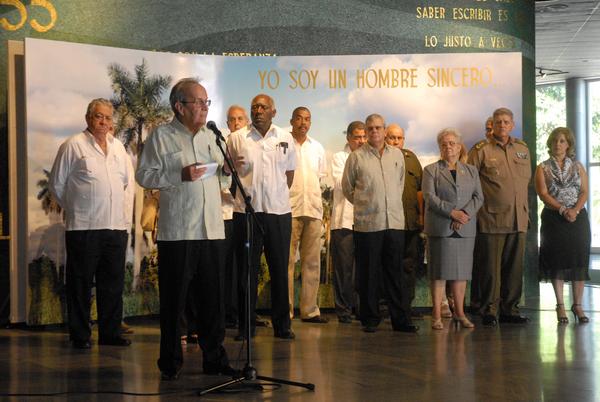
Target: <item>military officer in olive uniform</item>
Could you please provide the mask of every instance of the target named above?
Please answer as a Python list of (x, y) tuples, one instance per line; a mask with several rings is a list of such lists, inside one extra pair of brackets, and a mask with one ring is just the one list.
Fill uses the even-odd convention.
[(520, 315), (518, 305), (522, 290), (523, 261), (529, 217), (528, 212), (528, 186), (531, 176), (531, 164), (530, 153), (526, 143), (509, 135), (514, 127), (513, 114), (509, 109), (501, 108), (493, 112), (493, 139), (480, 141), (469, 153), (468, 163), (474, 165), (479, 171), (484, 198), (484, 204), (478, 213), (478, 240), (475, 252), (476, 265), (479, 271), (481, 304), (480, 309), (483, 325), (496, 326), (498, 314), (500, 323), (527, 323), (529, 318)]
[[(421, 186), (423, 170), (421, 165), (415, 153), (410, 150), (404, 148), (405, 136), (403, 128), (396, 124), (390, 124), (386, 129), (386, 135), (385, 140), (387, 144), (398, 148), (402, 151), (405, 161), (405, 177), (404, 190), (402, 196), (402, 200), (405, 218), (405, 237), (404, 268), (408, 275), (408, 280), (403, 285), (412, 302), (415, 295), (415, 288), (416, 274), (423, 272), (424, 248), (422, 239), (420, 236), (423, 226), (419, 209), (418, 198), (417, 193), (421, 191)], [(412, 309), (411, 314), (415, 317), (420, 317), (420, 313)]]

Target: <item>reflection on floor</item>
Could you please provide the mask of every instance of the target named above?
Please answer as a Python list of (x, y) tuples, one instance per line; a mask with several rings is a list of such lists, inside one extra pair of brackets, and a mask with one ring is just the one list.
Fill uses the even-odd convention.
[[(294, 319), (293, 328), (298, 337), (293, 341), (274, 339), (269, 328), (259, 328), (254, 343), (254, 365), (262, 375), (313, 383), (317, 386), (314, 392), (287, 386), (278, 389), (240, 394), (210, 394), (204, 400), (349, 401), (587, 401), (600, 400), (600, 343), (596, 336), (600, 337), (600, 289), (587, 286), (584, 307), (591, 320), (589, 324), (575, 324), (571, 315), (569, 325), (557, 325), (551, 286), (544, 284), (541, 288), (541, 306), (522, 310), (533, 319), (529, 325), (505, 325), (492, 329), (479, 326), (473, 330), (449, 328), (449, 319), (443, 332), (430, 330), (430, 316), (418, 322), (422, 329), (419, 334), (394, 333), (386, 320), (375, 334), (362, 333), (360, 323), (341, 324), (332, 316), (329, 324), (307, 324)], [(30, 331), (10, 329), (0, 330), (0, 394), (12, 393), (47, 394), (62, 392), (74, 393), (62, 398), (70, 400), (132, 400), (132, 396), (114, 394), (96, 395), (76, 394), (91, 391), (118, 391), (138, 393), (162, 393), (161, 397), (141, 397), (135, 400), (163, 400), (196, 399), (195, 390), (221, 381), (227, 378), (201, 375), (201, 351), (196, 344), (184, 347), (185, 364), (181, 377), (177, 382), (161, 382), (155, 363), (158, 355), (159, 332), (156, 321), (135, 321), (132, 347), (126, 348), (93, 346), (90, 352), (70, 349), (63, 330)], [(226, 347), (232, 360), (246, 355), (240, 351), (240, 343), (232, 340), (235, 331), (230, 331), (226, 341)], [(565, 304), (570, 305), (567, 291)], [(41, 397), (34, 400), (49, 400)]]

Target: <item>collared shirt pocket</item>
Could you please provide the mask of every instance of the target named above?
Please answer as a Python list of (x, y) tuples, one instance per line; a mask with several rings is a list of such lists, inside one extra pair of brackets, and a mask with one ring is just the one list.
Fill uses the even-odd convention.
[(501, 171), (502, 171), (500, 166), (498, 162), (494, 161), (486, 160), (486, 162), (485, 160), (481, 169), (481, 174), (489, 179), (493, 181), (498, 179), (502, 176)]
[(93, 177), (98, 173), (100, 166), (99, 161), (94, 157), (87, 157), (83, 156), (77, 161), (75, 165), (75, 174), (83, 178), (87, 178), (89, 179)]
[(528, 159), (516, 157), (512, 160), (514, 160), (514, 165), (516, 169), (517, 174), (522, 177), (528, 180), (531, 175), (531, 168), (529, 159)]
[(289, 149), (285, 148), (278, 142), (267, 141), (264, 145), (263, 151), (265, 156), (267, 160), (274, 164), (274, 167), (278, 169), (286, 170)]

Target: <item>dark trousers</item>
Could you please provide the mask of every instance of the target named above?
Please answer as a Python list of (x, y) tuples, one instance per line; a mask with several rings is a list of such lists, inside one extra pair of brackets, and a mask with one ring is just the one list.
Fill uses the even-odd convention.
[[(158, 251), (161, 337), (160, 342), (160, 356), (158, 360), (158, 368), (164, 372), (172, 372), (178, 370), (183, 364), (180, 321), (185, 309), (189, 294), (192, 305), (197, 314), (190, 314), (194, 317), (188, 317), (188, 326), (198, 329), (198, 340), (203, 352), (203, 366), (228, 364), (227, 356), (222, 344), (225, 334), (223, 290), (222, 255), (219, 251), (223, 240), (188, 240), (186, 241), (158, 241)], [(194, 323), (189, 323), (193, 319)]]
[[(238, 320), (238, 295), (242, 290), (238, 288), (239, 284), (237, 276), (237, 267), (235, 264), (235, 252), (233, 238), (233, 220), (224, 220), (225, 235), (225, 239), (219, 242), (217, 247), (224, 263), (224, 288), (223, 292), (224, 296), (225, 322), (232, 322), (237, 324)], [(180, 318), (180, 323), (182, 335), (197, 335), (198, 331), (197, 325), (199, 312), (196, 303), (194, 292), (188, 292), (184, 314)], [(188, 286), (192, 289), (198, 288), (199, 275), (195, 275)]]
[(407, 275), (403, 268), (404, 242), (404, 231), (400, 230), (389, 229), (375, 232), (354, 232), (356, 269), (360, 301), (360, 320), (364, 326), (377, 326), (381, 320), (379, 309), (380, 287), (382, 276), (388, 299), (388, 306), (393, 328), (397, 328), (410, 323), (410, 297), (404, 289), (402, 284), (408, 280)]
[(481, 233), (478, 244), (479, 250), (475, 253), (478, 258), (477, 264), (479, 272), (481, 303), (480, 311), (482, 315), (519, 315), (518, 304), (522, 293), (523, 275), (523, 261), (526, 238), (526, 233), (520, 232), (518, 233), (497, 234)]
[(224, 269), (225, 267), (225, 306), (226, 322), (238, 323), (238, 309), (239, 303), (238, 296), (242, 291), (239, 287), (239, 282), (237, 272), (237, 265), (235, 261), (235, 251), (233, 235), (234, 233), (234, 226), (233, 219), (224, 221), (225, 227), (225, 236), (226, 238), (223, 245), (223, 252), (225, 264)]
[[(276, 334), (290, 330), (291, 322), (289, 313), (288, 278), (288, 264), (291, 235), (291, 213), (281, 215), (262, 213), (255, 214), (264, 231), (264, 235), (260, 233), (256, 225), (252, 225), (252, 242), (250, 246), (250, 304), (251, 318), (250, 325), (251, 331), (255, 332), (256, 318), (255, 310), (257, 297), (258, 279), (261, 255), (263, 248), (270, 275), (271, 299), (271, 312), (273, 328)], [(234, 213), (235, 240), (237, 253), (238, 275), (243, 291), (240, 295), (239, 322), (240, 333), (246, 334), (246, 310), (247, 272), (246, 223), (245, 214)]]
[(356, 304), (355, 290), (354, 255), (353, 230), (343, 228), (330, 231), (330, 252), (332, 259), (335, 309), (338, 317), (350, 317)]
[(112, 339), (120, 336), (120, 327), (123, 305), (122, 296), (124, 284), (124, 275), (127, 240), (127, 232), (123, 230), (84, 230), (80, 231), (66, 231), (65, 235), (67, 255), (66, 274), (66, 283), (69, 333), (72, 341), (88, 341), (91, 335), (90, 318), (91, 289), (95, 278), (99, 339)]

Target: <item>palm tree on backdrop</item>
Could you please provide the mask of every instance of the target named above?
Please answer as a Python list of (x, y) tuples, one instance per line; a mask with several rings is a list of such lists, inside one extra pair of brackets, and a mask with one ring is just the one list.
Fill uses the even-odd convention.
[[(37, 199), (41, 201), (42, 208), (46, 215), (49, 216), (51, 226), (57, 223), (61, 220), (64, 222), (65, 217), (62, 208), (49, 190), (50, 171), (43, 168), (44, 178), (37, 181), (37, 187), (40, 189), (37, 195)], [(56, 258), (55, 264), (58, 269), (63, 262), (62, 257), (63, 246), (62, 241), (62, 237), (60, 238), (56, 237), (53, 245), (56, 252), (55, 258)]]
[(61, 214), (62, 208), (58, 203), (49, 190), (50, 171), (43, 168), (43, 172), (45, 177), (37, 181), (37, 186), (40, 190), (37, 195), (37, 199), (41, 201), (42, 208), (47, 216), (51, 213)]
[[(117, 63), (112, 63), (107, 67), (113, 93), (112, 102), (115, 109), (115, 136), (122, 141), (127, 151), (132, 156), (133, 166), (136, 166), (137, 157), (141, 152), (146, 133), (171, 119), (172, 113), (170, 106), (162, 101), (163, 93), (169, 88), (171, 81), (171, 76), (151, 75), (146, 60), (142, 58), (142, 63), (135, 66), (133, 74)], [(136, 184), (134, 202), (134, 224), (132, 229), (134, 256), (134, 283), (138, 275), (141, 261), (141, 248), (143, 233), (140, 222), (143, 205), (143, 189)]]
[(169, 88), (171, 81), (171, 76), (150, 75), (146, 60), (142, 58), (142, 63), (135, 66), (133, 76), (124, 67), (116, 63), (109, 64), (108, 71), (113, 91), (113, 96), (111, 100), (115, 108), (116, 118), (115, 133), (122, 141), (125, 147), (135, 156), (139, 155), (144, 139), (144, 133), (171, 119), (172, 113), (169, 105), (162, 102), (163, 92)]

